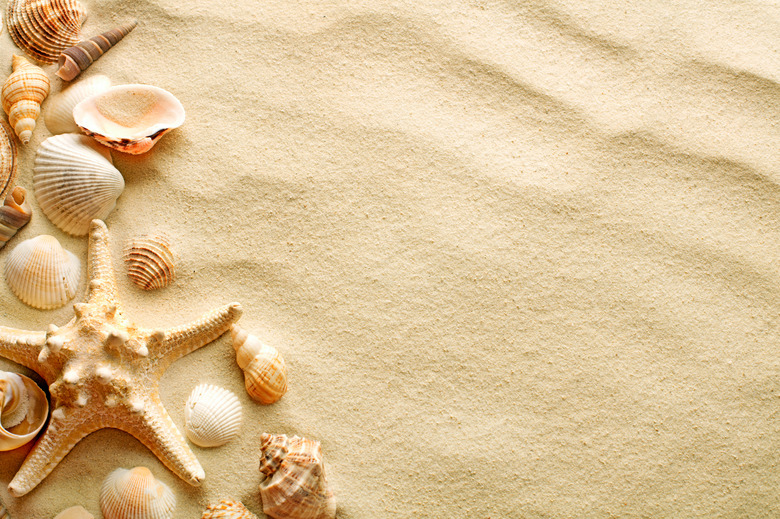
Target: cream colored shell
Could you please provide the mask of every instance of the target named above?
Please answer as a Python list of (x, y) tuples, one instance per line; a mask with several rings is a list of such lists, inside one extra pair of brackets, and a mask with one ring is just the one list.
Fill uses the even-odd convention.
[(95, 519), (94, 516), (81, 506), (74, 506), (64, 510), (54, 517), (54, 519)]
[(55, 135), (65, 133), (81, 133), (80, 129), (73, 119), (73, 108), (80, 102), (87, 98), (105, 91), (111, 86), (111, 80), (105, 75), (95, 75), (72, 84), (60, 92), (50, 97), (46, 102), (46, 106), (44, 110), (44, 121), (49, 131)]
[(208, 384), (200, 384), (192, 391), (185, 405), (185, 428), (188, 438), (197, 445), (203, 447), (215, 447), (223, 445), (238, 436), (240, 432), (242, 413), (241, 405), (235, 394), (223, 388)]
[(217, 503), (209, 505), (202, 515), (201, 519), (258, 519), (258, 517), (247, 509), (241, 502), (228, 499), (223, 499)]
[(173, 519), (176, 499), (171, 489), (163, 483), (155, 479), (152, 473), (145, 467), (136, 467), (131, 469), (120, 468), (112, 472), (103, 483), (100, 496), (100, 504), (104, 519)]
[(125, 249), (124, 257), (128, 272), (128, 276), (135, 285), (144, 290), (153, 290), (167, 286), (175, 280), (175, 266), (177, 259), (170, 243), (170, 239), (165, 234), (149, 234), (133, 239)]
[(48, 416), (49, 404), (45, 393), (35, 382), (25, 376), (9, 372), (0, 371), (0, 452), (15, 449), (33, 440), (43, 426)]
[(4, 120), (0, 119), (0, 200), (4, 200), (9, 193), (13, 190), (17, 175), (18, 164), (17, 163), (17, 148), (14, 136), (13, 131)]
[(285, 362), (280, 353), (274, 348), (261, 342), (258, 338), (234, 324), (231, 328), (231, 335), (238, 365), (245, 373), (245, 386), (248, 394), (255, 400), (265, 404), (270, 404), (279, 400), (287, 392), (287, 371)]
[(25, 51), (37, 61), (45, 63), (53, 63), (57, 61), (61, 52), (65, 49), (76, 44), (80, 39), (80, 30), (87, 14), (85, 6), (76, 0), (8, 0), (7, 9), (7, 24), (9, 33), (14, 43)]
[(27, 191), (18, 185), (6, 198), (4, 205), (0, 207), (0, 250), (15, 235), (18, 230), (29, 222), (31, 218), (32, 212), (27, 196)]
[(45, 71), (21, 56), (13, 55), (13, 71), (6, 80), (0, 92), (2, 99), (3, 109), (8, 116), (9, 123), (23, 144), (27, 144), (30, 140), (41, 110), (41, 104), (48, 95), (50, 90), (50, 83)]

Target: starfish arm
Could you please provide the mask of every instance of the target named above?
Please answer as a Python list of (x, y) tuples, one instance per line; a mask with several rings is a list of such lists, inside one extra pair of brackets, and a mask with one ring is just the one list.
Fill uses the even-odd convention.
[(108, 230), (104, 222), (100, 220), (93, 220), (90, 227), (88, 260), (90, 280), (87, 302), (92, 303), (110, 301), (114, 304), (118, 301), (116, 284), (111, 259)]
[(4, 327), (0, 327), (0, 357), (4, 357), (30, 369), (36, 370), (40, 367), (38, 361), (38, 356), (46, 340), (46, 333), (13, 329)]

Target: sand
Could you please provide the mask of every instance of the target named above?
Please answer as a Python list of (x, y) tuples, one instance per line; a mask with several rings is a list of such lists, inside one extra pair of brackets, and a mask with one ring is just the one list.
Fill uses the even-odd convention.
[[(130, 318), (142, 326), (170, 326), (190, 321), (215, 306), (237, 301), (245, 307), (241, 325), (281, 351), (288, 362), (290, 391), (279, 403), (263, 407), (248, 398), (227, 336), (173, 364), (160, 382), (161, 398), (180, 429), (186, 397), (198, 382), (213, 382), (239, 394), (246, 417), (240, 439), (216, 450), (193, 447), (207, 474), (203, 486), (194, 489), (173, 475), (140, 442), (116, 430), (102, 430), (82, 440), (34, 492), (16, 500), (5, 489), (27, 450), (0, 454), (0, 496), (16, 519), (49, 517), (77, 503), (99, 517), (99, 484), (114, 468), (146, 465), (177, 493), (179, 518), (198, 517), (205, 504), (231, 495), (259, 514), (257, 455), (262, 432), (296, 434), (321, 440), (330, 482), (339, 502), (338, 518), (773, 517), (780, 508), (780, 377), (780, 115), (780, 10), (775, 2), (628, 1), (566, 0), (543, 2), (462, 1), (280, 2), (257, 1), (89, 0), (88, 36), (137, 17), (139, 26), (83, 75), (106, 74), (116, 83), (149, 83), (172, 91), (187, 109), (187, 120), (144, 156), (113, 155), (128, 185), (108, 221), (117, 268), (125, 240), (155, 230), (169, 233), (181, 258), (178, 281), (164, 290), (142, 293), (121, 276), (120, 293)], [(44, 312), (26, 307), (1, 285), (0, 324), (34, 330), (71, 319), (72, 307)], [(0, 254), (0, 264), (18, 241), (48, 232), (84, 259), (87, 239), (64, 236), (36, 207), (34, 219)], [(35, 149), (49, 134), (41, 120), (29, 145), (21, 147), (19, 184), (30, 188)], [(0, 56), (7, 74), (14, 47), (6, 31), (0, 37)], [(54, 93), (62, 84), (48, 66)], [(1, 360), (0, 369), (20, 369)]]

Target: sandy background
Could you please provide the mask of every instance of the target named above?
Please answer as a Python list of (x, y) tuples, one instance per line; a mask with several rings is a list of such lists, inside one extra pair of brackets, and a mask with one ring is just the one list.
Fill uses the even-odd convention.
[[(288, 361), (291, 391), (277, 404), (265, 407), (249, 400), (227, 336), (175, 363), (161, 381), (162, 400), (181, 429), (185, 399), (199, 381), (213, 382), (238, 393), (246, 416), (241, 440), (213, 450), (192, 447), (207, 472), (204, 486), (194, 489), (178, 479), (135, 439), (115, 430), (101, 430), (82, 441), (35, 491), (18, 500), (5, 490), (27, 449), (0, 454), (0, 494), (15, 519), (46, 518), (77, 503), (99, 516), (99, 485), (117, 467), (147, 466), (176, 491), (179, 518), (196, 518), (208, 502), (232, 495), (260, 515), (257, 462), (261, 432), (297, 434), (321, 440), (341, 518), (774, 517), (780, 507), (780, 105), (780, 9), (774, 1), (627, 1), (604, 7), (601, 0), (532, 2), (478, 1), (416, 2), (88, 0), (87, 36), (137, 17), (140, 26), (85, 74), (107, 73), (115, 83), (150, 83), (173, 91), (187, 109), (187, 121), (143, 157), (113, 156), (128, 185), (108, 221), (117, 269), (125, 240), (148, 231), (168, 231), (182, 259), (176, 284), (159, 292), (143, 293), (122, 277), (120, 292), (129, 318), (146, 327), (182, 324), (219, 305), (238, 300), (246, 310), (240, 324), (280, 350)], [(46, 312), (25, 307), (1, 284), (0, 324), (33, 330), (71, 319), (72, 307)], [(68, 238), (40, 212), (0, 255), (0, 264), (19, 241), (47, 232), (86, 260), (86, 238)], [(48, 133), (41, 120), (30, 144), (22, 148), (19, 184), (30, 188), (35, 149)], [(6, 76), (15, 48), (5, 30), (0, 37), (0, 67)]]

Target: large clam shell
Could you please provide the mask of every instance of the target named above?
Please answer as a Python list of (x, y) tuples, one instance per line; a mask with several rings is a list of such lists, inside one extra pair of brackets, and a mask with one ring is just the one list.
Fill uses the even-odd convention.
[(27, 144), (30, 140), (41, 110), (41, 104), (48, 95), (50, 90), (50, 82), (45, 72), (22, 56), (13, 55), (13, 71), (8, 77), (3, 85), (1, 93), (3, 109), (8, 116), (10, 125), (23, 144)]
[(137, 26), (137, 21), (134, 21), (80, 42), (74, 46), (64, 50), (59, 58), (58, 64), (60, 67), (56, 74), (57, 76), (66, 81), (71, 81), (109, 50)]
[(124, 258), (128, 271), (128, 276), (133, 283), (144, 290), (150, 290), (162, 288), (173, 282), (175, 278), (175, 271), (176, 255), (171, 247), (169, 238), (163, 234), (149, 234), (137, 238), (131, 241), (125, 250)]
[(76, 0), (8, 0), (6, 16), (9, 34), (16, 45), (24, 50), (36, 60), (45, 63), (55, 63), (63, 50), (76, 44), (80, 39), (81, 26), (86, 19), (86, 9), (82, 3)]
[(228, 499), (224, 499), (216, 503), (209, 505), (202, 515), (201, 519), (258, 519), (258, 517), (247, 509), (241, 502)]
[(120, 172), (113, 167), (110, 152), (84, 135), (64, 134), (48, 138), (39, 146), (34, 165), (33, 183), (36, 197), (43, 212), (56, 225), (65, 232), (77, 236), (87, 235), (92, 220), (97, 219), (104, 220), (114, 208), (117, 200), (124, 188), (124, 180)]
[(0, 200), (4, 200), (7, 195), (12, 191), (17, 175), (17, 148), (12, 128), (3, 120), (0, 120)]
[(240, 403), (235, 394), (223, 388), (208, 384), (201, 384), (194, 389), (186, 402), (185, 411), (185, 428), (188, 438), (194, 443), (202, 447), (215, 447), (223, 445), (237, 436), (240, 431), (242, 412)]
[(4, 203), (0, 208), (0, 250), (15, 235), (18, 230), (30, 221), (32, 213), (31, 207), (27, 198), (27, 191), (20, 186), (16, 186), (12, 192), (8, 194)]
[(234, 324), (231, 328), (233, 346), (236, 351), (236, 359), (239, 366), (244, 372), (246, 392), (255, 400), (265, 404), (270, 404), (279, 400), (287, 392), (287, 371), (284, 359), (276, 349), (262, 342), (255, 336), (248, 333), (239, 326)]
[(19, 447), (33, 440), (43, 426), (48, 416), (49, 404), (45, 393), (34, 381), (25, 376), (9, 372), (0, 371), (0, 451), (8, 451)]
[(101, 487), (100, 502), (101, 510), (105, 519), (172, 519), (176, 503), (176, 499), (171, 489), (163, 483), (155, 479), (150, 470), (145, 467), (136, 467), (132, 469), (119, 468), (112, 472), (106, 479)]
[(84, 99), (105, 91), (111, 86), (111, 81), (106, 75), (95, 75), (72, 84), (60, 92), (50, 97), (46, 103), (46, 107), (44, 111), (44, 120), (47, 127), (52, 134), (73, 133), (80, 135), (81, 131), (73, 118), (73, 108)]

